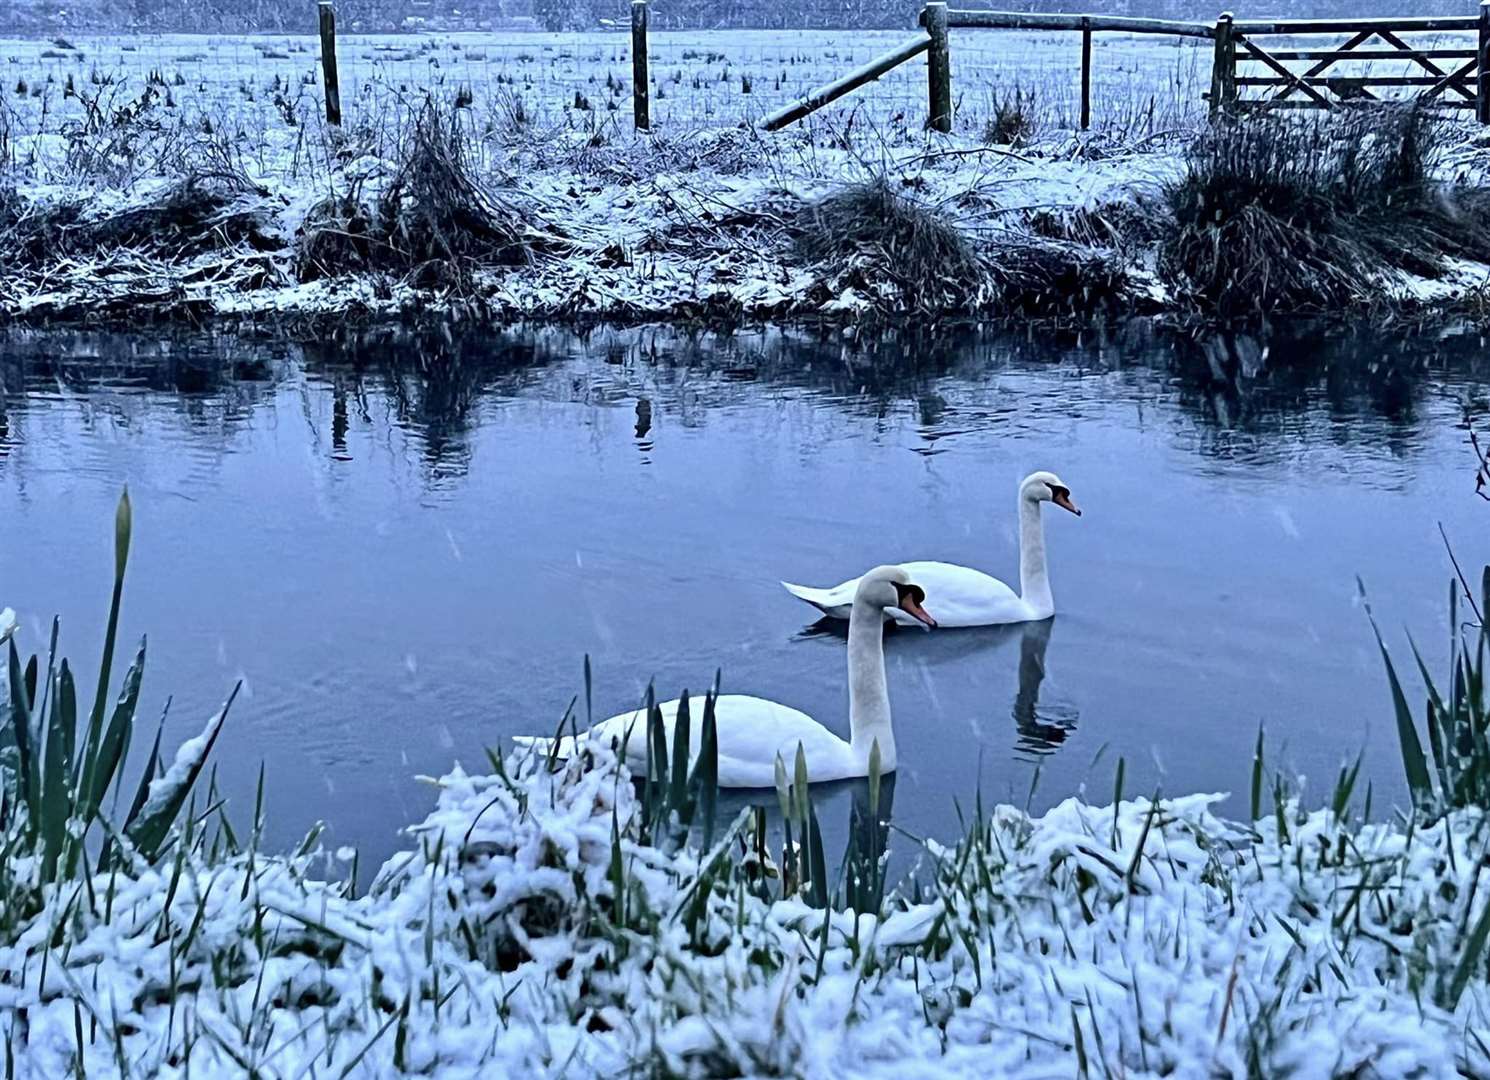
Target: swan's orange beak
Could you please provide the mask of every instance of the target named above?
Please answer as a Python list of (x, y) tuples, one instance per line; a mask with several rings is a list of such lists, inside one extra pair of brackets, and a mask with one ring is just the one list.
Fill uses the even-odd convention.
[(1054, 504), (1072, 513), (1077, 516), (1081, 516), (1082, 511), (1071, 501), (1069, 491), (1063, 489), (1059, 489), (1054, 492), (1052, 499)]
[(899, 608), (929, 628), (935, 628), (937, 624), (936, 620), (922, 607), (925, 597), (924, 591), (918, 586), (896, 584), (899, 601)]

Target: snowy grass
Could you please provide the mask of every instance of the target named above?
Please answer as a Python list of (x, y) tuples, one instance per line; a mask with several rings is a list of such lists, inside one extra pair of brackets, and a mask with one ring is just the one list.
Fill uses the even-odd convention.
[(901, 1075), (909, 1068), (956, 1076), (1438, 1076), (1489, 1069), (1483, 941), (1490, 895), (1479, 884), (1490, 831), (1481, 811), (1459, 811), (1431, 825), (1363, 824), (1347, 807), (1306, 813), (1285, 796), (1252, 828), (1213, 816), (1214, 796), (1124, 801), (1108, 808), (1067, 801), (1039, 819), (1005, 806), (978, 813), (956, 848), (927, 846), (919, 878), (870, 911), (814, 904), (812, 881), (788, 883), (756, 842), (756, 821), (746, 812), (710, 848), (667, 851), (644, 842), (642, 801), (606, 749), (553, 770), (541, 758), (495, 760), (490, 776), (454, 772), (435, 783), (437, 806), (364, 894), (324, 875), (325, 857), (310, 851), (273, 857), (188, 829), (164, 866), (135, 865), (48, 892), (46, 906), (0, 946), (6, 993), (0, 1020), (23, 1074), (168, 1075), (233, 1073), (347, 1075), (610, 1075), (629, 1070), (676, 1075)]
[[(1119, 1077), (1180, 1076), (1433, 1077), (1489, 1071), (1490, 822), (1482, 805), (1428, 806), (1411, 815), (1372, 822), (1370, 788), (1359, 806), (1355, 767), (1344, 768), (1326, 807), (1307, 812), (1281, 775), (1269, 773), (1261, 734), (1250, 778), (1253, 824), (1221, 820), (1210, 809), (1222, 796), (1126, 798), (1120, 761), (1110, 807), (1069, 799), (1041, 817), (976, 802), (955, 846), (922, 843), (919, 870), (890, 890), (882, 877), (886, 843), (918, 844), (882, 821), (876, 777), (856, 805), (849, 851), (837, 862), (826, 857), (802, 761), (778, 770), (779, 829), (754, 807), (725, 823), (713, 816), (711, 694), (704, 700), (699, 764), (670, 760), (658, 724), (645, 781), (637, 785), (608, 746), (590, 745), (572, 761), (492, 752), (485, 775), (456, 769), (433, 784), (435, 808), (359, 894), (354, 851), (319, 851), (314, 830), (294, 853), (262, 852), (263, 791), (241, 836), (218, 801), (180, 813), (222, 718), (180, 749), (170, 770), (151, 765), (137, 801), (168, 824), (153, 844), (138, 843), (138, 830), (103, 828), (112, 856), (60, 861), (61, 873), (46, 872), (19, 757), (0, 757), (10, 819), (0, 863), (7, 877), (0, 931), (0, 1012), (8, 1074), (117, 1076), (672, 1075)], [(116, 542), (116, 585), (128, 554), (127, 509)], [(75, 817), (64, 833), (86, 840), (87, 825)], [(574, 726), (577, 696), (559, 727)]]
[[(122, 815), (118, 812), (130, 746), (137, 728), (136, 710), (146, 654), (144, 639), (125, 675), (114, 708), (106, 708), (132, 527), (132, 511), (126, 492), (116, 513), (114, 586), (95, 698), (90, 713), (79, 713), (77, 687), (69, 661), (58, 653), (60, 625), (53, 620), (43, 676), (42, 657), (34, 653), (23, 666), (15, 639), (16, 619), (10, 608), (0, 612), (0, 642), (7, 645), (6, 687), (0, 699), (0, 851), (0, 932), (11, 933), (38, 912), (50, 887), (114, 871), (122, 863), (146, 864), (157, 860), (201, 773), (237, 692), (236, 688), (199, 736), (181, 745), (168, 769), (160, 761), (160, 733), (148, 755), (133, 798)], [(112, 792), (112, 808), (104, 809)]]
[[(102, 90), (119, 101), (136, 99), (153, 88), (170, 111), (194, 124), (205, 116), (234, 125), (245, 137), (286, 146), (298, 131), (315, 129), (322, 106), (319, 42), (307, 36), (85, 35), (64, 42), (0, 38), (0, 87), (25, 137), (54, 133), (85, 118), (88, 99)], [(549, 125), (588, 131), (610, 123), (630, 130), (632, 73), (629, 35), (597, 32), (564, 34), (493, 34), (343, 35), (338, 43), (341, 96), (348, 124), (375, 122), (427, 91), (453, 96), (462, 91), (482, 117), (506, 115), (520, 102), (525, 115)], [(651, 116), (661, 130), (677, 132), (749, 123), (903, 42), (915, 29), (896, 31), (803, 31), (653, 32), (650, 38)], [(960, 121), (970, 133), (980, 131), (1001, 90), (1017, 85), (1038, 89), (1046, 124), (1074, 128), (1079, 109), (1079, 37), (1071, 34), (959, 32), (954, 39), (954, 84)], [(1127, 35), (1100, 35), (1095, 42), (1094, 87), (1097, 126), (1171, 125), (1181, 115), (1204, 113), (1202, 94), (1209, 86), (1209, 53), (1194, 42)], [(927, 89), (924, 62), (916, 60), (827, 111), (831, 122), (919, 130), (925, 121)]]
[[(888, 79), (780, 134), (739, 123), (885, 43), (871, 36), (727, 34), (678, 39), (674, 66), (663, 34), (653, 52), (655, 132), (631, 131), (624, 40), (612, 34), (528, 36), (506, 44), (525, 51), (503, 66), (491, 40), (473, 36), (348, 39), (344, 72), (345, 127), (330, 129), (321, 118), (313, 50), (301, 39), (106, 38), (16, 51), (17, 91), (0, 94), (0, 312), (21, 319), (358, 317), (366, 322), (428, 316), (583, 320), (871, 318), (917, 314), (1089, 318), (1096, 312), (1226, 308), (1196, 260), (1212, 249), (1204, 222), (1179, 223), (1193, 241), (1186, 256), (1159, 258), (1179, 213), (1160, 196), (1185, 176), (1187, 146), (1249, 147), (1202, 137), (1204, 59), (1188, 46), (1102, 37), (1095, 131), (1072, 133), (1070, 87), (1045, 61), (1067, 54), (1059, 36), (967, 32), (957, 43), (959, 130), (948, 138), (923, 130), (924, 72), (910, 64), (903, 101)], [(808, 211), (871, 189), (887, 191), (908, 215), (966, 240), (976, 257), (911, 277), (881, 257), (817, 257), (798, 226)], [(1442, 259), (1374, 263), (1326, 299), (1286, 293), (1276, 307), (1474, 308), (1488, 274), (1469, 249)], [(459, 156), (458, 170), (434, 176), (413, 155), (432, 115)], [(684, 92), (749, 99), (747, 112), (666, 115)], [(1452, 169), (1481, 177), (1486, 149), (1456, 126)], [(1246, 255), (1270, 287), (1293, 279), (1262, 264), (1265, 242)], [(769, 42), (786, 58), (774, 76), (757, 68)], [(478, 88), (461, 73), (474, 63), (491, 77)], [(1251, 280), (1221, 265), (1215, 281)], [(1237, 287), (1232, 292), (1252, 301), (1269, 291)]]
[[(27, 171), (0, 213), (0, 302), (11, 314), (33, 318), (146, 312), (196, 318), (252, 314), (255, 318), (357, 312), (376, 317), (473, 309), (499, 317), (851, 316), (912, 312), (1084, 309), (1092, 266), (1107, 285), (1092, 295), (1120, 294), (1126, 274), (1100, 251), (1080, 250), (1025, 229), (1023, 200), (1043, 206), (1123, 201), (1153, 162), (1102, 137), (1059, 143), (1025, 154), (917, 134), (825, 128), (774, 136), (735, 130), (617, 139), (531, 127), (508, 135), (484, 134), (478, 118), (454, 101), (427, 103), (399, 127), (340, 132), (308, 159), (322, 162), (311, 176), (288, 180), (261, 176), (224, 129), (192, 131), (156, 124), (158, 103), (73, 131), (53, 149), (66, 184)], [(910, 275), (892, 259), (858, 256), (799, 241), (814, 212), (865, 190), (884, 191), (921, 236), (967, 237), (939, 251), (979, 251), (955, 266), (923, 264)], [(901, 251), (892, 236), (877, 249)]]

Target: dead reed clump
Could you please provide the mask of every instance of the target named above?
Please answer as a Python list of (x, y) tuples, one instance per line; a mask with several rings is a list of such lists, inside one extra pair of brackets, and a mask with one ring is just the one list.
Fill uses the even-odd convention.
[(1167, 209), (1155, 206), (1142, 195), (1087, 207), (1043, 208), (1030, 212), (1026, 220), (1026, 227), (1035, 236), (1098, 248), (1123, 250), (1155, 244), (1166, 235)]
[(475, 267), (483, 265), (522, 266), (528, 259), (528, 246), (517, 207), (505, 205), (474, 178), (464, 134), (454, 109), (444, 110), (432, 98), (425, 103), (403, 141), (397, 167), (377, 206), (377, 225), (387, 255), (398, 268), (405, 269), (416, 285), (427, 286), (449, 285), (468, 289)]
[(83, 259), (120, 252), (175, 261), (208, 252), (244, 247), (257, 252), (271, 251), (281, 246), (268, 222), (269, 212), (263, 199), (241, 187), (230, 177), (212, 173), (193, 173), (158, 191), (101, 212), (84, 201), (70, 199), (44, 204), (27, 203), (18, 198), (0, 213), (0, 261), (12, 268), (42, 269), (64, 256)]
[(1098, 251), (1081, 243), (1033, 237), (1005, 239), (987, 258), (998, 308), (1004, 313), (1046, 317), (1082, 317), (1129, 308), (1130, 289), (1125, 260), (1110, 252)]
[(354, 182), (349, 192), (327, 196), (312, 208), (301, 230), (296, 256), (296, 275), (302, 282), (373, 270), (401, 275), (416, 287), (473, 293), (477, 271), (486, 267), (524, 265), (532, 252), (553, 240), (524, 219), (533, 216), (494, 195), (477, 177), (456, 107), (445, 108), (428, 99), (400, 138), (394, 168), (377, 196), (364, 200), (361, 184)]
[(1018, 147), (1029, 143), (1038, 132), (1039, 124), (1037, 98), (1034, 90), (1023, 90), (1016, 84), (1010, 93), (1000, 93), (995, 91), (990, 102), (991, 110), (984, 126), (982, 142), (989, 145)]
[(987, 272), (967, 235), (940, 211), (899, 193), (885, 177), (851, 184), (800, 210), (794, 228), (795, 249), (804, 260), (828, 269), (835, 289), (855, 287), (893, 308), (930, 314), (965, 309), (976, 304), (987, 281)]
[(295, 277), (303, 283), (340, 275), (380, 269), (378, 250), (381, 246), (377, 223), (371, 211), (361, 198), (360, 184), (355, 184), (350, 193), (329, 195), (315, 203), (306, 214), (295, 253)]
[(1328, 310), (1369, 304), (1378, 299), (1383, 276), (1397, 270), (1431, 277), (1441, 273), (1449, 256), (1490, 262), (1490, 226), (1478, 211), (1490, 203), (1490, 191), (1438, 182), (1432, 172), (1447, 135), (1444, 122), (1423, 108), (1372, 106), (1305, 119), (1269, 114), (1217, 127), (1192, 145), (1186, 175), (1165, 192), (1176, 227), (1160, 247), (1160, 272), (1225, 317), (1291, 310)]

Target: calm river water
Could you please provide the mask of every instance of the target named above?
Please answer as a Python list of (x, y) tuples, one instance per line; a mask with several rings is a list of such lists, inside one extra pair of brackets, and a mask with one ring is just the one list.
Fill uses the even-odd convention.
[[(1489, 507), (1476, 497), (1463, 409), (1490, 395), (1490, 364), (1477, 337), (1175, 338), (1138, 325), (1082, 338), (956, 332), (937, 341), (854, 347), (809, 333), (686, 334), (654, 328), (575, 335), (551, 330), (304, 346), (240, 339), (13, 331), (0, 338), (0, 604), (19, 610), (27, 646), (39, 649), (52, 612), (79, 669), (93, 671), (109, 595), (112, 506), (127, 481), (137, 523), (122, 629), (151, 638), (142, 713), (152, 717), (172, 694), (168, 745), (195, 732), (240, 676), (246, 684), (216, 753), (220, 785), (246, 821), (260, 760), (267, 765), (272, 841), (287, 844), (316, 819), (375, 861), (431, 802), (415, 775), (476, 766), (512, 733), (548, 731), (582, 684), (582, 657), (593, 657), (597, 714), (631, 707), (652, 677), (663, 694), (702, 689), (720, 666), (726, 688), (779, 698), (847, 733), (843, 638), (811, 631), (811, 611), (780, 589), (779, 578), (826, 585), (887, 560), (934, 558), (964, 563), (1017, 582), (1014, 486), (1034, 468), (1059, 471), (1086, 515), (1046, 514), (1057, 618), (1032, 628), (891, 634), (887, 646), (901, 768), (894, 790), (894, 822), (915, 835), (948, 836), (975, 794), (1043, 807), (1079, 791), (1107, 800), (1117, 757), (1125, 757), (1129, 791), (1235, 791), (1240, 813), (1258, 724), (1266, 725), (1276, 762), (1304, 774), (1322, 799), (1341, 761), (1363, 749), (1379, 805), (1403, 793), (1386, 684), (1357, 593), (1357, 574), (1405, 660), (1405, 625), (1436, 658), (1444, 654), (1449, 573), (1439, 522), (1468, 567), (1482, 564)], [(852, 789), (825, 794), (824, 823), (841, 831)]]

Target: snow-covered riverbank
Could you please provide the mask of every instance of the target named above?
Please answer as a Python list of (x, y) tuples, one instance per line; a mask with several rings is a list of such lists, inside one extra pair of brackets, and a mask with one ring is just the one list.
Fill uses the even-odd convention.
[[(1054, 136), (1020, 149), (903, 133), (892, 140), (730, 129), (610, 140), (571, 132), (507, 142), (462, 136), (463, 170), (475, 195), (434, 211), (416, 186), (428, 169), (394, 146), (340, 136), (315, 166), (259, 172), (220, 136), (198, 135), (180, 145), (172, 166), (122, 180), (68, 178), (80, 146), (53, 135), (34, 138), (22, 148), (32, 165), (1, 192), (0, 315), (19, 319), (180, 317), (264, 320), (318, 316), (380, 320), (448, 313), (500, 319), (839, 319), (893, 314), (1068, 317), (1205, 309), (1184, 281), (1166, 273), (1158, 253), (1170, 219), (1162, 191), (1184, 174), (1187, 131), (1127, 143), (1108, 136)], [(1393, 306), (1448, 308), (1475, 303), (1486, 282), (1485, 266), (1461, 259), (1430, 275), (1363, 273), (1360, 294)], [(823, 199), (871, 189), (882, 193), (824, 241), (813, 238)], [(917, 252), (928, 230), (942, 229), (970, 254), (958, 263)], [(1477, 171), (1480, 149), (1465, 143), (1447, 169)], [(424, 191), (454, 187), (436, 176)]]
[(1215, 818), (1208, 795), (1099, 808), (1070, 799), (1039, 819), (1000, 806), (955, 850), (928, 849), (918, 893), (905, 889), (878, 914), (823, 911), (782, 898), (734, 829), (709, 853), (669, 854), (637, 843), (639, 804), (607, 751), (556, 772), (510, 758), (502, 775), (450, 774), (437, 783), (438, 805), (364, 896), (325, 879), (323, 859), (220, 852), (205, 828), (163, 863), (51, 888), (42, 912), (0, 950), (0, 1016), (18, 1075), (212, 1075), (251, 1069), (262, 1075), (613, 1075), (631, 1068), (674, 1075), (925, 1076), (1483, 1076), (1490, 1067), (1485, 954), (1465, 944), (1483, 929), (1490, 894), (1478, 885), (1489, 835), (1483, 815), (1464, 811), (1430, 828), (1360, 823), (1287, 805), (1252, 828)]

